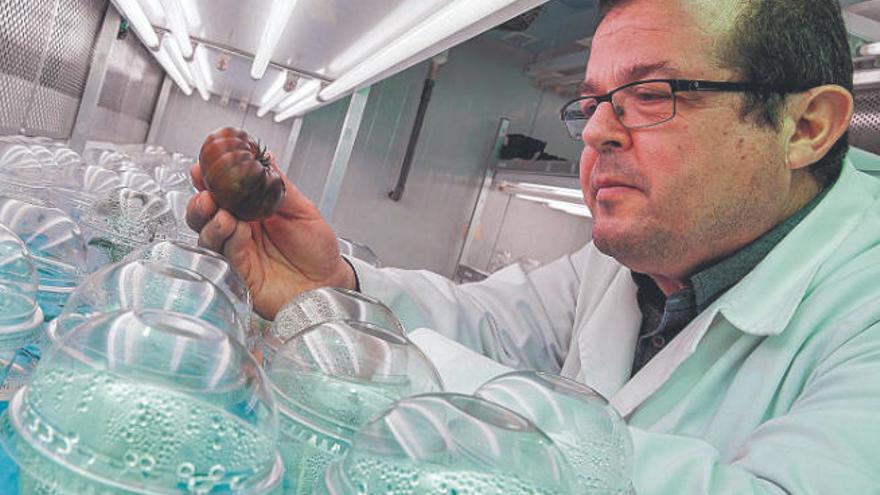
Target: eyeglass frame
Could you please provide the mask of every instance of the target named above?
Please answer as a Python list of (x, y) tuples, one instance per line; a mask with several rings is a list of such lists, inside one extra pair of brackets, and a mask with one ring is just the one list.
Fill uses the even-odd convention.
[[(588, 99), (595, 99), (597, 103), (596, 108), (603, 103), (611, 104), (618, 121), (625, 129), (638, 129), (656, 126), (671, 121), (677, 114), (677, 100), (676, 93), (681, 92), (729, 92), (765, 94), (769, 93), (783, 95), (804, 91), (810, 87), (796, 88), (746, 82), (720, 81), (681, 79), (647, 79), (632, 82), (622, 85), (603, 95), (583, 95), (573, 99), (564, 104), (560, 111), (560, 117), (569, 135), (577, 142), (583, 139), (579, 136), (571, 136), (571, 132), (566, 124), (565, 113), (566, 109), (574, 103)], [(673, 106), (671, 115), (666, 119), (653, 123), (634, 126), (629, 126), (620, 121), (613, 99), (615, 93), (631, 87), (649, 83), (668, 83), (671, 90)], [(588, 123), (590, 118), (585, 119)]]

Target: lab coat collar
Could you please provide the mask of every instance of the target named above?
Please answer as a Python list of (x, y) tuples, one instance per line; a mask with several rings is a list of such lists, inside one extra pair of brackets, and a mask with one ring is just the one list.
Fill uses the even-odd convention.
[(785, 329), (819, 269), (858, 223), (860, 215), (879, 193), (867, 186), (863, 174), (855, 169), (849, 159), (846, 159), (839, 178), (819, 205), (748, 274), (717, 301), (717, 309), (733, 325), (743, 332), (754, 336), (767, 336), (778, 335)]

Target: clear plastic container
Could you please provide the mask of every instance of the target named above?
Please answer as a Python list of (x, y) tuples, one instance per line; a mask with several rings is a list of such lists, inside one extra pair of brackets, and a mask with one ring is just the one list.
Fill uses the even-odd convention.
[(159, 165), (153, 171), (153, 177), (163, 191), (178, 191), (190, 193), (191, 197), (195, 191), (191, 182), (188, 172), (181, 171), (172, 165)]
[(190, 229), (186, 221), (186, 209), (190, 200), (195, 193), (194, 189), (191, 191), (185, 191), (172, 190), (165, 193), (164, 198), (171, 208), (174, 216), (179, 226), (177, 233), (177, 240), (189, 246), (196, 246), (198, 242), (198, 234), (194, 231)]
[(475, 395), (507, 407), (532, 421), (554, 441), (568, 460), (576, 475), (578, 493), (585, 495), (622, 495), (635, 493), (631, 484), (633, 448), (629, 432), (623, 419), (603, 397), (585, 385), (552, 374), (530, 371), (520, 371), (506, 374), (489, 381), (477, 390)]
[(65, 173), (65, 178), (54, 182), (49, 187), (49, 200), (52, 205), (63, 210), (76, 220), (80, 219), (93, 208), (99, 196), (122, 186), (121, 182), (117, 173), (97, 166), (75, 166)]
[(258, 364), (238, 342), (202, 320), (156, 310), (137, 310), (104, 314), (89, 321), (48, 350), (30, 384), (17, 392), (0, 420), (0, 443), (20, 467), (19, 484), (20, 492), (54, 495), (107, 494), (280, 494), (282, 466), (277, 449), (277, 416), (275, 403)]
[(37, 279), (33, 261), (19, 237), (0, 223), (0, 401), (7, 401), (15, 391), (25, 383), (35, 367), (39, 357), (36, 345), (43, 337), (43, 315), (37, 303)]
[(279, 442), (285, 466), (285, 493), (311, 494), (320, 480), (326, 464), (345, 453), (355, 432), (362, 426), (402, 398), (417, 394), (442, 390), (442, 381), (433, 366), (414, 344), (399, 334), (361, 322), (331, 322), (318, 325), (300, 333), (280, 348), (266, 371), (279, 403), (281, 433)]
[(34, 262), (38, 280), (38, 301), (47, 321), (56, 317), (61, 311), (68, 297), (85, 276), (86, 264), (86, 248), (80, 229), (74, 220), (60, 209), (34, 205), (15, 199), (0, 197), (0, 223), (5, 224), (23, 240)]
[(246, 339), (245, 326), (234, 304), (221, 289), (203, 276), (194, 271), (155, 261), (135, 260), (110, 265), (89, 275), (70, 296), (62, 313), (48, 325), (47, 330), (52, 341), (58, 341), (93, 316), (121, 310), (148, 308), (183, 314), (205, 321), (222, 330), (243, 344)]
[(0, 195), (20, 199), (34, 203), (47, 204), (47, 194), (44, 170), (39, 158), (31, 149), (30, 145), (4, 142), (0, 146)]
[(158, 183), (149, 175), (143, 172), (129, 170), (123, 172), (119, 175), (122, 185), (131, 189), (142, 192), (154, 195), (159, 195), (162, 191), (162, 189)]
[(314, 493), (340, 495), (385, 495), (390, 493), (416, 495), (453, 494), (508, 495), (566, 495), (580, 493), (574, 489), (571, 468), (552, 440), (525, 418), (497, 404), (475, 397), (456, 394), (427, 394), (401, 400), (391, 410), (376, 418), (358, 432), (344, 457), (332, 463), (326, 470), (322, 486)]
[[(162, 263), (190, 270), (203, 276), (223, 291), (235, 307), (242, 322), (248, 329), (252, 311), (252, 301), (250, 292), (246, 284), (239, 274), (228, 262), (224, 257), (212, 251), (203, 248), (190, 246), (176, 241), (162, 241), (133, 252), (126, 257), (124, 261), (142, 260)], [(249, 349), (257, 342), (257, 335), (248, 339)]]
[(89, 269), (93, 270), (111, 263), (117, 262), (136, 249), (144, 247), (156, 241), (175, 239), (178, 227), (172, 209), (162, 197), (123, 187), (107, 191), (99, 195), (95, 205), (82, 216), (80, 224), (88, 246)]
[(390, 309), (378, 300), (360, 293), (340, 288), (319, 288), (301, 294), (284, 305), (264, 334), (264, 358), (269, 359), (279, 347), (307, 328), (325, 322), (347, 320), (366, 322), (402, 336), (406, 334), (403, 325)]

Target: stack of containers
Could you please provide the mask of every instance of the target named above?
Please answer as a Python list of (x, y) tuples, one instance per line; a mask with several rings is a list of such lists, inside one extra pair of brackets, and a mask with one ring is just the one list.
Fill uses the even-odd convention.
[[(185, 227), (185, 206), (194, 191), (187, 176), (194, 160), (153, 147), (132, 155), (104, 149), (88, 150), (83, 159), (60, 143), (44, 139), (0, 137), (0, 362), (6, 398), (18, 388), (0, 422), (0, 444), (22, 470), (6, 485), (0, 468), (0, 493), (45, 493), (63, 495), (85, 493), (288, 493), (377, 494), (398, 493), (565, 494), (569, 493), (629, 495), (631, 447), (625, 425), (603, 398), (582, 386), (551, 375), (523, 371), (493, 379), (472, 396), (444, 393), (442, 381), (428, 358), (407, 338), (403, 325), (383, 303), (348, 290), (323, 288), (303, 294), (287, 304), (272, 323), (255, 332), (251, 298), (242, 279), (221, 256), (195, 247), (196, 236)], [(378, 266), (375, 254), (364, 246), (340, 238), (340, 250)], [(35, 369), (39, 354), (29, 351), (42, 333), (43, 311), (46, 307), (50, 348)]]

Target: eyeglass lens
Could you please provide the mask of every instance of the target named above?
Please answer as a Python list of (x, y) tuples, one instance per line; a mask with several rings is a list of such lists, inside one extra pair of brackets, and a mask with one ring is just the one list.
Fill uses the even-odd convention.
[[(652, 126), (670, 120), (675, 114), (675, 98), (671, 86), (665, 82), (649, 82), (626, 87), (613, 93), (612, 102), (615, 111), (621, 124), (628, 128), (635, 128)], [(563, 120), (572, 138), (579, 139), (589, 120), (598, 109), (599, 103), (596, 98), (581, 98), (570, 103), (563, 111)]]

